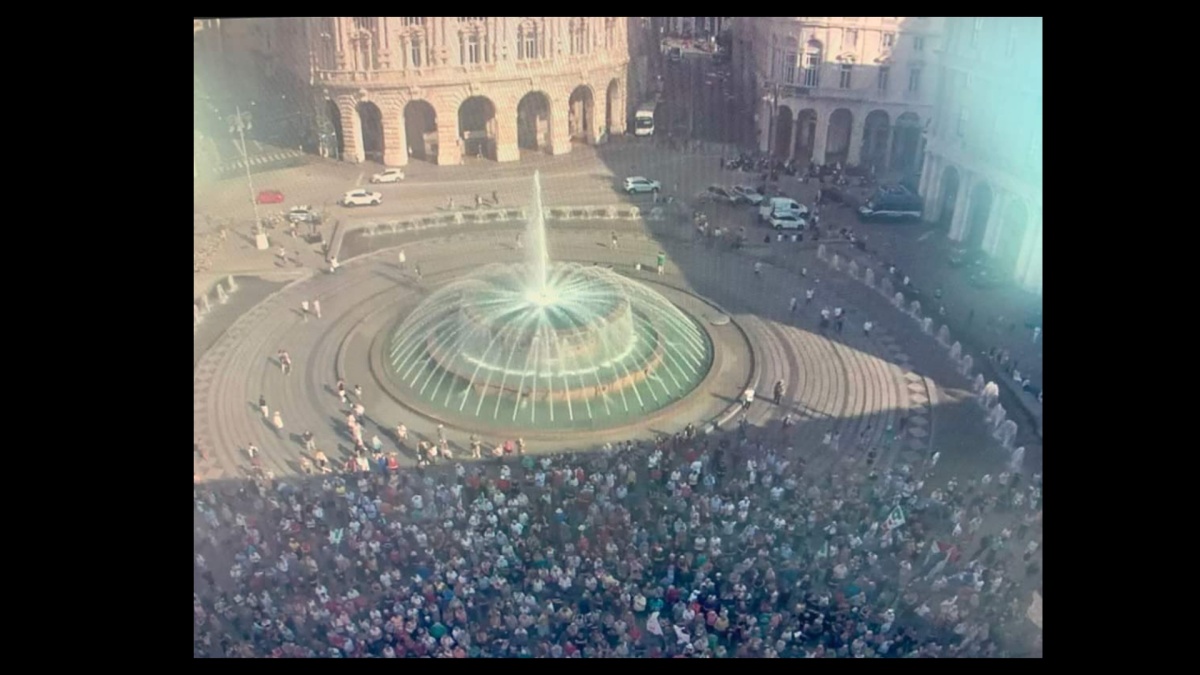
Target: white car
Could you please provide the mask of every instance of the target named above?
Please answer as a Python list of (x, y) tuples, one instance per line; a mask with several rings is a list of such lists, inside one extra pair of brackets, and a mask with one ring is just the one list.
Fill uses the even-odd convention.
[(629, 194), (652, 192), (657, 192), (661, 190), (661, 184), (657, 181), (653, 181), (643, 177), (628, 177), (624, 179), (623, 190)]
[(370, 180), (371, 184), (388, 183), (397, 183), (402, 181), (406, 178), (402, 169), (387, 169), (384, 171), (373, 175)]
[(748, 203), (755, 206), (759, 205), (765, 198), (762, 194), (758, 192), (755, 188), (747, 186), (735, 186), (731, 190)]
[(780, 212), (772, 215), (768, 221), (772, 228), (779, 230), (801, 230), (805, 228), (806, 224), (805, 220), (797, 214), (789, 212)]
[(759, 206), (759, 215), (760, 221), (767, 222), (773, 213), (792, 213), (807, 219), (808, 214), (808, 210), (807, 206), (789, 198), (783, 197), (776, 197), (763, 201)]
[(374, 206), (380, 204), (383, 196), (378, 192), (374, 192), (364, 189), (356, 189), (345, 193), (339, 202), (344, 206), (362, 206), (367, 205)]

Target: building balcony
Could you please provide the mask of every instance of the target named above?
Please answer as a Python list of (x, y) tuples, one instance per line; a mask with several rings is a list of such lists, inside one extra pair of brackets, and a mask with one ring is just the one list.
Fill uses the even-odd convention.
[[(874, 88), (864, 88), (844, 89), (834, 86), (808, 87), (798, 84), (779, 83), (779, 99), (814, 100), (818, 99), (851, 102), (866, 102), (882, 104), (899, 104), (909, 106), (930, 106), (933, 104), (923, 92), (896, 91), (892, 90), (882, 92)], [(769, 83), (764, 87), (768, 97), (773, 95), (773, 84)]]

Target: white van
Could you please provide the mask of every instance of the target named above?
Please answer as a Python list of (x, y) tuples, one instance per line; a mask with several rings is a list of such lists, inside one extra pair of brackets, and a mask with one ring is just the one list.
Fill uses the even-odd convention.
[(805, 205), (785, 197), (776, 197), (762, 202), (759, 208), (759, 218), (760, 222), (767, 222), (773, 214), (780, 213), (788, 213), (793, 214), (802, 218), (807, 218), (808, 213), (808, 209)]

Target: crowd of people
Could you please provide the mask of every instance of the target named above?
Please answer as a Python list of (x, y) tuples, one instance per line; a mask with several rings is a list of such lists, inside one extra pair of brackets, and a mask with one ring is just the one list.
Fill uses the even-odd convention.
[(390, 463), (364, 464), (352, 471), (283, 478), (260, 471), (246, 481), (196, 485), (194, 647), (196, 657), (970, 657), (1029, 655), (1039, 649), (1039, 634), (1026, 617), (1032, 590), (1040, 587), (1041, 478), (1008, 473), (931, 485), (937, 454), (922, 466), (876, 467), (874, 448), (814, 449), (837, 454), (831, 471), (808, 471), (803, 451), (779, 445), (777, 433), (699, 433), (691, 428), (675, 437), (567, 455), (530, 454), (402, 468)]

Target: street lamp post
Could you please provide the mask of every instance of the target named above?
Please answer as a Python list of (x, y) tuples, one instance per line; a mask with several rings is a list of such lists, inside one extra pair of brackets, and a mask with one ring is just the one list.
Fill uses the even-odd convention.
[(255, 227), (255, 245), (258, 250), (265, 250), (269, 248), (269, 242), (266, 234), (263, 230), (257, 206), (257, 201), (248, 160), (244, 131), (252, 127), (251, 116), (249, 112), (243, 114), (239, 104), (236, 108), (236, 115), (229, 117), (230, 131), (238, 133), (240, 143), (239, 147), (246, 175), (251, 205), (253, 210)]

